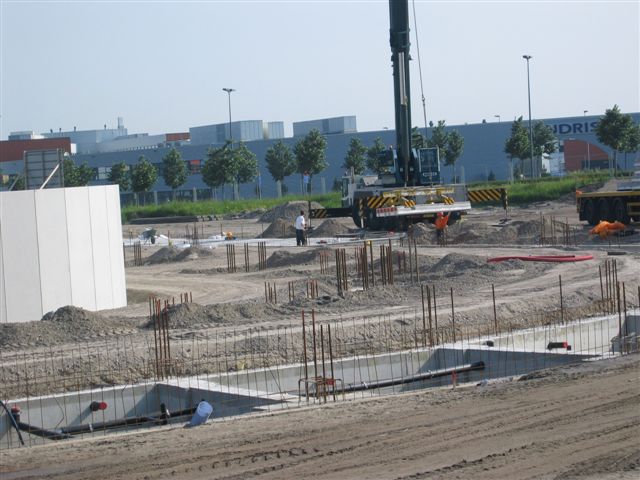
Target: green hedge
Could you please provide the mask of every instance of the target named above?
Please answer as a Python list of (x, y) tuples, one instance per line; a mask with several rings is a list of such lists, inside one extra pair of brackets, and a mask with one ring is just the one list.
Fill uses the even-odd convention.
[[(122, 222), (126, 223), (137, 218), (146, 218), (180, 216), (194, 216), (239, 214), (262, 209), (267, 210), (290, 201), (308, 200), (308, 197), (298, 196), (287, 196), (281, 198), (234, 200), (217, 201), (211, 200), (194, 202), (180, 201), (174, 201), (156, 205), (136, 206), (127, 206), (122, 208)], [(340, 193), (332, 192), (324, 195), (312, 195), (311, 200), (319, 203), (328, 208), (339, 207), (341, 203)]]

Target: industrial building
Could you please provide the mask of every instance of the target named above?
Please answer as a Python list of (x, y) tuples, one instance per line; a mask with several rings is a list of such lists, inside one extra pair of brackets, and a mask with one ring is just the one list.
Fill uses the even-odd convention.
[[(133, 167), (142, 155), (160, 168), (163, 158), (171, 148), (177, 148), (187, 164), (190, 174), (186, 183), (176, 192), (179, 199), (221, 198), (222, 192), (210, 189), (202, 180), (200, 169), (206, 158), (209, 148), (222, 146), (226, 140), (243, 141), (256, 156), (259, 167), (259, 175), (254, 183), (240, 186), (241, 197), (254, 197), (258, 185), (263, 196), (276, 197), (276, 185), (266, 168), (265, 153), (277, 141), (282, 141), (292, 149), (298, 141), (312, 129), (318, 129), (327, 141), (326, 158), (328, 166), (324, 172), (312, 178), (312, 190), (318, 192), (329, 190), (333, 183), (345, 173), (342, 166), (352, 138), (358, 138), (369, 148), (378, 137), (387, 145), (394, 145), (395, 130), (358, 132), (355, 115), (333, 118), (294, 122), (294, 137), (284, 138), (284, 122), (266, 122), (255, 120), (191, 127), (188, 132), (156, 135), (140, 134), (129, 134), (120, 117), (116, 129), (78, 131), (50, 132), (37, 135), (22, 131), (12, 135), (8, 141), (0, 142), (0, 165), (5, 176), (23, 172), (22, 152), (27, 149), (62, 148), (71, 154), (76, 165), (86, 163), (96, 171), (95, 184), (106, 184), (111, 165), (121, 161)], [(447, 126), (447, 130), (458, 130), (464, 139), (464, 152), (455, 165), (455, 171), (449, 166), (442, 166), (442, 178), (446, 183), (456, 179), (462, 182), (482, 181), (492, 176), (498, 179), (508, 179), (510, 161), (504, 151), (505, 140), (510, 136), (512, 121), (481, 122), (482, 123)], [(598, 142), (594, 130), (601, 116), (576, 116), (541, 120), (553, 130), (558, 141), (559, 151), (543, 161), (546, 170), (554, 175), (586, 168), (605, 168), (613, 152)], [(163, 201), (171, 197), (171, 190), (160, 177), (149, 194), (147, 201)], [(287, 192), (296, 193), (301, 192), (301, 177), (293, 175), (284, 181)], [(619, 168), (630, 168), (638, 152), (631, 154), (618, 154)], [(132, 194), (123, 193), (123, 203), (132, 201)], [(640, 123), (640, 113), (630, 113), (635, 123)], [(54, 140), (64, 142), (59, 145), (46, 143)]]

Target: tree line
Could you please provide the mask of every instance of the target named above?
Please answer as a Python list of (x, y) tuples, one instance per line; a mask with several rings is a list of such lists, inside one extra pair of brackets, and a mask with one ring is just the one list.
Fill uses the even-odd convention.
[[(523, 117), (519, 116), (512, 124), (510, 137), (505, 141), (504, 152), (508, 155), (510, 176), (511, 180), (520, 176), (524, 169), (525, 162), (529, 160), (531, 167), (530, 173), (535, 173), (533, 166), (534, 159), (539, 158), (544, 154), (553, 154), (557, 148), (557, 140), (551, 128), (540, 121), (533, 123), (531, 133), (524, 124)], [(632, 116), (621, 112), (617, 104), (610, 109), (606, 109), (604, 116), (598, 121), (595, 127), (596, 137), (600, 143), (612, 149), (613, 153), (613, 170), (618, 170), (617, 157), (618, 152), (627, 153), (637, 152), (640, 148), (640, 125), (634, 123)], [(519, 165), (514, 165), (514, 159), (519, 161)], [(531, 146), (531, 136), (533, 140), (533, 150)]]
[[(267, 150), (265, 157), (266, 168), (277, 184), (278, 196), (287, 192), (283, 182), (285, 178), (298, 173), (305, 192), (310, 193), (312, 178), (326, 169), (328, 165), (326, 158), (326, 140), (319, 131), (314, 129), (296, 143), (292, 149), (280, 139)], [(232, 186), (234, 199), (238, 198), (239, 185), (254, 181), (259, 175), (258, 163), (255, 154), (249, 150), (244, 142), (234, 145), (230, 140), (220, 147), (209, 148), (200, 170), (204, 184), (212, 188), (220, 188), (224, 199), (226, 186)], [(187, 165), (179, 151), (173, 147), (162, 159), (162, 163), (158, 169), (142, 154), (137, 164), (130, 167), (122, 161), (112, 165), (108, 177), (109, 182), (120, 185), (121, 191), (148, 192), (156, 182), (159, 175), (163, 177), (165, 184), (171, 188), (173, 199), (177, 189), (186, 183), (189, 173)], [(531, 136), (521, 116), (513, 122), (510, 136), (505, 140), (504, 150), (509, 160), (510, 179), (520, 176), (528, 159), (533, 173), (533, 160), (556, 151), (557, 141), (551, 128), (539, 120), (532, 125), (533, 150), (531, 146)], [(618, 105), (613, 105), (598, 122), (595, 129), (596, 136), (600, 142), (613, 150), (613, 165), (617, 168), (617, 152), (630, 153), (640, 150), (640, 125), (634, 123), (631, 115), (621, 113)], [(415, 126), (412, 131), (411, 144), (413, 148), (438, 147), (442, 164), (451, 167), (451, 179), (456, 182), (455, 165), (464, 151), (464, 137), (456, 130), (447, 131), (445, 121), (440, 119), (436, 124), (430, 122), (431, 136), (426, 139)], [(381, 154), (388, 148), (378, 136), (370, 147), (365, 146), (359, 138), (353, 137), (341, 166), (347, 172), (362, 175), (367, 169), (375, 174), (382, 173)], [(77, 167), (68, 156), (64, 161), (64, 186), (86, 186), (95, 176), (94, 170), (85, 163)], [(25, 188), (23, 181), (17, 183), (14, 189)], [(492, 171), (488, 176), (496, 178)]]

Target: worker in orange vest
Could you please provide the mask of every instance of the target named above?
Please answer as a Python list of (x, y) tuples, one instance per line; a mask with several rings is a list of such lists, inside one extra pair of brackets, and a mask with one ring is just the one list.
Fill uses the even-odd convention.
[(438, 212), (434, 223), (435, 225), (438, 243), (438, 244), (442, 244), (443, 240), (443, 233), (448, 224), (449, 214), (446, 215), (442, 212)]

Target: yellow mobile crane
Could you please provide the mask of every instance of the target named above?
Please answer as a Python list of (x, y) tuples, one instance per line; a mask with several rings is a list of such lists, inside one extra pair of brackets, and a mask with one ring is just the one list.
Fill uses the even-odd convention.
[(383, 229), (405, 230), (411, 223), (433, 221), (440, 212), (449, 216), (450, 224), (471, 209), (465, 185), (441, 185), (439, 153), (437, 148), (411, 149), (411, 123), (409, 61), (409, 27), (408, 0), (389, 0), (390, 26), (390, 38), (394, 83), (396, 147), (382, 152), (380, 160), (382, 172), (375, 177), (358, 177), (350, 175), (343, 178), (342, 191), (342, 207), (333, 209), (318, 209), (309, 211), (311, 218), (322, 218), (351, 216), (357, 226), (374, 230)]

